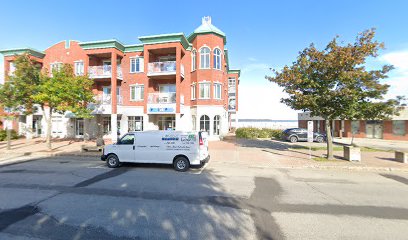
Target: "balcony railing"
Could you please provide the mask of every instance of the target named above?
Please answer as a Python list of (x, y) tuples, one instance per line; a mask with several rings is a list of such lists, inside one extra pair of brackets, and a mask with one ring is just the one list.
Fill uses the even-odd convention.
[[(96, 96), (96, 103), (99, 104), (110, 105), (112, 101), (111, 96), (112, 95), (100, 95)], [(121, 95), (117, 95), (117, 105), (121, 105), (123, 102), (122, 96)]]
[(148, 96), (148, 103), (151, 104), (172, 104), (176, 103), (176, 93), (174, 92), (169, 92), (167, 93), (150, 93)]
[[(111, 78), (112, 76), (112, 69), (111, 65), (106, 65), (104, 66), (89, 66), (88, 69), (88, 74), (90, 78)], [(117, 78), (122, 79), (122, 71), (121, 66), (117, 66)]]
[(151, 75), (164, 75), (175, 74), (176, 72), (176, 61), (166, 61), (164, 62), (154, 62), (148, 63), (148, 74)]

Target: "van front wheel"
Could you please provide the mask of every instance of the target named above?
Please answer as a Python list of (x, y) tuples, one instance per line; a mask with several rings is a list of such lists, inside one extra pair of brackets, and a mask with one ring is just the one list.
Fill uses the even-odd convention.
[(112, 154), (113, 155), (109, 155), (107, 158), (106, 162), (108, 167), (111, 168), (115, 168), (119, 166), (120, 164), (120, 162), (117, 156)]
[(188, 170), (190, 166), (189, 162), (187, 158), (183, 157), (182, 158), (181, 156), (176, 158), (173, 164), (176, 171), (184, 172)]

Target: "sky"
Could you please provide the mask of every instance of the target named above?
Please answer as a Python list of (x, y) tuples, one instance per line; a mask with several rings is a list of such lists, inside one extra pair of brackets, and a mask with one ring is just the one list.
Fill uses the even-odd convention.
[[(15, 0), (0, 2), (0, 49), (27, 47), (43, 50), (60, 41), (67, 40), (91, 41), (116, 38), (125, 44), (139, 43), (138, 36), (183, 32), (188, 35), (200, 25), (202, 16), (211, 16), (213, 24), (226, 33), (230, 67), (241, 69), (239, 92), (239, 118), (247, 118), (285, 120), (297, 120), (297, 113), (279, 101), (285, 95), (277, 85), (266, 81), (265, 76), (270, 74), (270, 68), (279, 69), (293, 62), (300, 51), (314, 42), (318, 48), (323, 48), (327, 42), (337, 35), (345, 42), (353, 42), (358, 33), (373, 27), (377, 29), (376, 40), (384, 42), (386, 47), (376, 59), (369, 59), (366, 66), (374, 68), (386, 64), (392, 64), (395, 68), (383, 82), (391, 85), (387, 98), (392, 98), (398, 95), (408, 95), (408, 1), (379, 1), (375, 0), (359, 1), (316, 1), (288, 1), (226, 1), (168, 1), (164, 0), (146, 1), (75, 1), (28, 1)], [(0, 56), (0, 82), (3, 78), (3, 58)]]

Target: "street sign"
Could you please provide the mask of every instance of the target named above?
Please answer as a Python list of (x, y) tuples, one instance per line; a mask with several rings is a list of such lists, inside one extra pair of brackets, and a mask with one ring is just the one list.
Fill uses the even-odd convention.
[(309, 142), (313, 142), (314, 138), (313, 140), (313, 121), (308, 121), (307, 130), (307, 141)]

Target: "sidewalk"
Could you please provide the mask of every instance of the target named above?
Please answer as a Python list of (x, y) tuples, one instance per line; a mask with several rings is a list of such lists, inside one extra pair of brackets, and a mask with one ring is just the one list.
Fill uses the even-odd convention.
[(52, 144), (52, 150), (48, 149), (44, 138), (37, 138), (29, 140), (23, 139), (13, 140), (11, 143), (11, 149), (7, 150), (7, 141), (0, 142), (0, 161), (2, 165), (4, 162), (13, 159), (24, 157), (39, 157), (62, 156), (73, 156), (96, 157), (101, 155), (101, 152), (81, 152), (82, 145), (90, 145), (94, 146), (97, 144), (93, 141), (88, 141), (86, 142), (78, 140), (57, 139), (53, 139)]
[[(401, 151), (408, 152), (408, 141), (385, 140), (381, 139), (356, 138), (355, 139), (354, 137), (354, 142), (353, 140), (354, 145), (361, 147), (366, 147), (385, 150), (390, 151), (397, 151), (395, 150)], [(332, 142), (343, 144), (350, 144), (352, 139), (350, 138), (335, 138)]]

